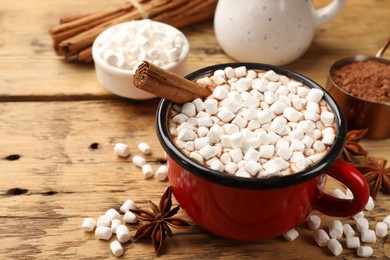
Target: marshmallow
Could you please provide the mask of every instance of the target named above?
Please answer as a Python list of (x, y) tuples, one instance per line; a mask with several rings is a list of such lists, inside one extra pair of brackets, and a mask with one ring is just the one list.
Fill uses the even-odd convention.
[(120, 242), (119, 242), (115, 240), (116, 241), (111, 242), (110, 244), (110, 248), (113, 254), (113, 255), (118, 257), (122, 255), (124, 251), (122, 246), (121, 246)]
[(352, 218), (356, 221), (360, 218), (363, 218), (364, 216), (364, 212), (362, 211), (358, 213), (353, 216)]
[(146, 164), (146, 162), (145, 158), (144, 158), (140, 156), (137, 155), (133, 157), (133, 162), (136, 166), (140, 167), (140, 168)]
[(318, 89), (311, 88), (306, 97), (307, 100), (311, 102), (319, 103), (321, 100), (324, 94), (324, 92), (322, 90)]
[(267, 82), (268, 84), (267, 80), (263, 79), (262, 79), (257, 78), (252, 81), (252, 88), (261, 92), (263, 92), (267, 90)]
[(280, 76), (272, 70), (268, 70), (270, 71), (265, 72), (263, 76), (264, 77), (271, 81), (274, 81), (275, 82), (279, 80)]
[(242, 149), (235, 149), (230, 151), (229, 150), (229, 154), (231, 158), (234, 163), (237, 163), (242, 160), (243, 156), (243, 154), (241, 150)]
[(262, 154), (258, 151), (252, 148), (249, 148), (247, 152), (245, 154), (243, 158), (247, 161), (251, 160), (258, 161), (261, 155)]
[(357, 255), (360, 257), (368, 257), (372, 256), (373, 252), (373, 248), (369, 246), (362, 246), (357, 249)]
[(234, 68), (235, 77), (237, 77), (237, 78), (245, 76), (247, 72), (247, 70), (245, 66), (242, 66)]
[(351, 236), (347, 236), (346, 239), (346, 244), (347, 248), (359, 248), (360, 246), (360, 241), (359, 237)]
[(327, 246), (328, 243), (330, 239), (327, 233), (322, 229), (318, 229), (313, 231), (313, 237), (316, 242), (318, 246), (323, 247)]
[(225, 171), (232, 175), (235, 174), (238, 168), (237, 164), (233, 162), (230, 162), (226, 164), (225, 167)]
[(229, 109), (225, 108), (226, 109), (222, 109), (218, 112), (217, 117), (222, 120), (222, 121), (226, 123), (226, 122), (230, 122), (233, 118), (235, 118), (236, 115), (231, 111)]
[(204, 110), (205, 109), (205, 105), (203, 101), (201, 100), (203, 99), (198, 98), (192, 101), (192, 102), (195, 106), (197, 112), (199, 113), (199, 112)]
[(356, 227), (359, 232), (362, 233), (363, 230), (368, 230), (369, 226), (369, 223), (367, 219), (363, 217), (356, 219)]
[(209, 129), (207, 127), (201, 126), (199, 128), (198, 126), (197, 133), (198, 137), (202, 138), (203, 137), (207, 136), (207, 135), (209, 131)]
[(321, 220), (319, 216), (315, 215), (310, 215), (312, 216), (309, 216), (307, 223), (308, 227), (312, 230), (314, 230), (319, 229), (319, 228), (321, 224)]
[(288, 106), (284, 103), (278, 100), (276, 101), (271, 105), (269, 109), (277, 115), (278, 115), (282, 114), (287, 107)]
[(190, 158), (196, 161), (201, 164), (203, 164), (204, 160), (202, 156), (203, 155), (201, 155), (197, 152), (191, 152), (190, 154)]
[(107, 210), (105, 214), (105, 216), (107, 216), (110, 220), (111, 221), (115, 219), (119, 219), (120, 217), (120, 215), (115, 209), (111, 208)]
[(278, 98), (278, 96), (272, 92), (268, 91), (265, 91), (264, 94), (264, 101), (269, 105), (273, 104)]
[(87, 232), (90, 232), (94, 230), (96, 224), (96, 220), (92, 218), (85, 218), (82, 224), (82, 229)]
[(315, 141), (313, 144), (313, 149), (317, 152), (319, 153), (325, 151), (326, 147), (323, 142), (319, 141)]
[(234, 77), (235, 75), (234, 69), (231, 67), (226, 67), (224, 70), (224, 72), (227, 78), (230, 79)]
[(150, 164), (146, 164), (144, 165), (143, 165), (141, 169), (145, 179), (152, 178), (154, 173), (153, 172), (152, 166)]
[(113, 221), (112, 219), (111, 226), (111, 230), (113, 234), (116, 234), (116, 228), (120, 225), (122, 224), (120, 219), (114, 219)]
[(272, 145), (261, 145), (259, 150), (260, 156), (261, 158), (265, 158), (268, 159), (272, 158), (274, 153), (275, 147)]
[(196, 138), (196, 134), (191, 130), (187, 128), (183, 128), (180, 132), (179, 130), (178, 139), (178, 140), (183, 141), (191, 141), (195, 139)]
[(222, 85), (220, 84), (226, 83), (226, 81), (224, 77), (220, 75), (214, 75), (209, 78), (214, 82), (215, 85)]
[(205, 146), (199, 150), (199, 154), (202, 155), (203, 158), (207, 160), (217, 155), (217, 153), (215, 149), (210, 145), (209, 144)]
[(215, 99), (209, 99), (211, 98), (207, 99), (204, 102), (206, 112), (210, 115), (215, 115), (218, 111), (218, 107), (217, 109), (218, 103), (219, 102)]
[(130, 209), (134, 210), (138, 208), (137, 207), (135, 203), (131, 200), (126, 200), (122, 205), (120, 208), (120, 211), (124, 213), (129, 212)]
[(388, 215), (384, 218), (383, 222), (387, 224), (389, 229), (390, 229), (390, 215)]
[(127, 145), (123, 143), (116, 143), (114, 147), (114, 152), (119, 156), (124, 157), (124, 158), (129, 156), (130, 154), (130, 150), (128, 146), (129, 145)]
[(295, 240), (299, 235), (298, 231), (296, 229), (292, 229), (283, 234), (283, 236), (286, 240), (291, 241)]
[(378, 222), (376, 225), (375, 229), (375, 233), (377, 237), (383, 238), (383, 237), (387, 236), (388, 228), (387, 224), (383, 222)]
[(106, 227), (110, 226), (111, 221), (110, 217), (106, 215), (103, 215), (99, 217), (97, 221), (97, 227), (104, 226), (102, 227)]
[(337, 198), (344, 199), (346, 197), (345, 193), (341, 190), (337, 188), (338, 189), (334, 189), (331, 193), (331, 195)]
[(260, 163), (257, 163), (257, 161), (251, 159), (251, 160), (248, 161), (245, 166), (244, 169), (253, 176), (256, 176), (259, 171), (260, 171), (262, 167), (261, 167)]
[(339, 241), (333, 238), (331, 238), (328, 243), (327, 245), (329, 250), (336, 256), (340, 255), (343, 249), (343, 248)]
[(156, 178), (160, 181), (165, 181), (167, 179), (168, 175), (168, 169), (166, 165), (161, 165), (157, 170), (155, 174)]
[(271, 130), (278, 134), (282, 133), (284, 129), (284, 125), (285, 127), (287, 124), (287, 120), (283, 117), (278, 117), (274, 118), (271, 124)]
[(334, 220), (330, 222), (329, 227), (329, 233), (330, 237), (336, 239), (340, 239), (342, 237), (343, 233), (343, 226), (340, 220)]
[(130, 240), (131, 236), (129, 229), (124, 225), (119, 225), (116, 229), (116, 235), (119, 242), (128, 242)]
[(376, 235), (374, 231), (374, 230), (365, 229), (361, 231), (361, 238), (362, 242), (369, 243), (375, 243), (376, 241)]
[(300, 114), (297, 110), (292, 107), (286, 107), (283, 111), (283, 116), (288, 120), (291, 122), (298, 122), (299, 118), (300, 118)]
[(350, 224), (343, 224), (343, 233), (344, 233), (346, 237), (353, 236), (355, 235), (355, 231), (353, 229)]
[(323, 138), (322, 141), (324, 144), (328, 145), (332, 145), (334, 142), (336, 136), (332, 133), (325, 133)]
[(323, 124), (323, 125), (327, 126), (331, 126), (334, 122), (334, 114), (330, 112), (326, 111), (325, 111), (321, 113), (320, 117), (321, 121)]
[(373, 209), (375, 206), (375, 204), (372, 197), (370, 195), (367, 203), (365, 207), (365, 210), (369, 211)]
[(106, 226), (98, 226), (95, 231), (95, 236), (97, 239), (108, 240), (111, 238), (112, 234), (111, 228)]
[(129, 211), (127, 212), (126, 212), (123, 218), (123, 220), (127, 223), (137, 223), (137, 218), (135, 214)]
[(213, 91), (213, 95), (216, 99), (221, 100), (225, 99), (228, 95), (229, 94), (229, 90), (222, 86), (217, 86)]

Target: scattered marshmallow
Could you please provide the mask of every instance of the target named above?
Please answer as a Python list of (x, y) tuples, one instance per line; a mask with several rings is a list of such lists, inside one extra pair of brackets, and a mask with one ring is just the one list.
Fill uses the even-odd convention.
[(318, 229), (313, 231), (313, 237), (316, 242), (318, 246), (323, 247), (327, 246), (328, 243), (330, 239), (329, 235), (322, 229)]
[(310, 215), (307, 222), (308, 227), (312, 230), (316, 230), (319, 229), (319, 228), (321, 224), (321, 218), (319, 216), (315, 215)]
[(110, 248), (113, 254), (113, 255), (118, 257), (122, 255), (123, 255), (124, 250), (119, 241), (116, 240), (110, 243)]
[(96, 220), (92, 218), (85, 218), (82, 224), (82, 229), (88, 232), (90, 232), (94, 230), (96, 224)]
[(168, 175), (168, 169), (166, 165), (161, 165), (163, 166), (160, 166), (157, 170), (155, 174), (156, 178), (160, 181), (165, 181), (167, 179)]
[(111, 226), (111, 230), (113, 234), (116, 234), (116, 228), (123, 223), (121, 221), (120, 219), (114, 219), (113, 221), (112, 219)]
[(357, 249), (357, 255), (360, 257), (368, 257), (372, 256), (373, 252), (373, 251), (372, 247), (368, 246), (362, 246)]
[(291, 241), (295, 240), (299, 235), (298, 231), (296, 229), (292, 229), (283, 234), (283, 236), (286, 240)]
[(373, 209), (375, 206), (375, 204), (372, 197), (370, 195), (367, 203), (365, 207), (365, 210), (369, 211)]
[(119, 225), (116, 229), (116, 235), (119, 242), (128, 242), (130, 240), (131, 236), (129, 229), (124, 225)]
[(346, 239), (346, 244), (347, 248), (359, 248), (360, 246), (360, 241), (359, 237), (353, 236), (347, 236)]
[(387, 236), (388, 228), (387, 224), (383, 222), (378, 222), (376, 225), (375, 232), (376, 236), (382, 238), (386, 236)]
[(112, 234), (111, 228), (110, 227), (102, 226), (98, 226), (95, 231), (95, 237), (99, 239), (105, 240), (109, 240), (111, 238)]
[(133, 213), (129, 211), (127, 212), (126, 212), (123, 218), (123, 220), (127, 223), (137, 223), (138, 220), (137, 219), (136, 215)]
[(114, 151), (117, 155), (125, 158), (129, 156), (130, 154), (130, 150), (127, 144), (121, 143), (116, 143), (114, 147)]
[(142, 172), (144, 175), (145, 179), (152, 178), (154, 174), (152, 167), (150, 164), (146, 164), (142, 166)]
[(330, 251), (336, 256), (340, 255), (343, 249), (343, 248), (339, 241), (334, 238), (331, 238), (328, 243), (327, 246)]
[(362, 242), (369, 243), (375, 243), (376, 241), (376, 235), (374, 230), (365, 229), (361, 231), (361, 238)]
[(329, 225), (329, 233), (330, 237), (336, 239), (340, 239), (342, 237), (343, 233), (343, 226), (341, 222), (342, 221), (336, 220), (332, 220)]
[(388, 215), (384, 218), (383, 222), (387, 224), (389, 230), (390, 228), (390, 215)]
[(364, 231), (362, 230), (368, 230), (369, 226), (369, 223), (367, 219), (363, 217), (356, 219), (356, 226), (357, 230), (361, 233)]
[(150, 145), (144, 142), (142, 142), (138, 144), (138, 148), (140, 152), (146, 155), (150, 154), (151, 152), (151, 147), (149, 146)]
[(146, 164), (146, 162), (145, 158), (135, 155), (137, 156), (134, 156), (132, 160), (135, 165), (141, 168)]
[(355, 232), (351, 226), (350, 224), (343, 224), (343, 233), (344, 233), (346, 237), (353, 236), (355, 236)]
[(103, 215), (99, 217), (97, 221), (97, 227), (102, 226), (106, 227), (110, 226), (111, 220), (107, 215)]
[(115, 209), (111, 208), (107, 210), (105, 214), (105, 216), (107, 216), (110, 220), (111, 221), (115, 219), (119, 219), (120, 217), (119, 211), (118, 213)]
[(120, 208), (120, 211), (124, 213), (129, 212), (130, 209), (134, 210), (138, 208), (137, 207), (135, 203), (131, 200), (126, 200), (122, 205)]

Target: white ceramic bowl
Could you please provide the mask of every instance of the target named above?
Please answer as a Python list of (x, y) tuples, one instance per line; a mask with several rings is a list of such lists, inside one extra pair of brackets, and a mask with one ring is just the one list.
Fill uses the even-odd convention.
[[(141, 25), (133, 22), (139, 22), (137, 21), (133, 21), (129, 22), (121, 23), (107, 29), (100, 34), (98, 36), (95, 40), (92, 47), (92, 54), (95, 65), (96, 76), (99, 82), (108, 90), (117, 95), (128, 98), (137, 100), (150, 99), (156, 97), (155, 95), (134, 87), (133, 83), (134, 71), (118, 68), (107, 63), (101, 56), (98, 51), (99, 46), (103, 43), (107, 36), (116, 36), (113, 34), (120, 32), (119, 27), (123, 26), (127, 27), (131, 23), (136, 26)], [(182, 76), (186, 75), (185, 66), (185, 62), (189, 52), (189, 44), (187, 38), (177, 29), (169, 25), (160, 22), (150, 21), (150, 22), (158, 24), (166, 31), (181, 35), (184, 41), (183, 47), (178, 60), (161, 67)]]

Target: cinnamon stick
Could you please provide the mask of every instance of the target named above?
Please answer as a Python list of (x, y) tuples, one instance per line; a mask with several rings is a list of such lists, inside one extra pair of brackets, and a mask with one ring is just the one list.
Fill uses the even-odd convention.
[(181, 103), (189, 102), (198, 98), (203, 98), (209, 96), (212, 92), (209, 88), (203, 85), (200, 85), (192, 81), (188, 80), (149, 62), (145, 61), (137, 68), (133, 79), (133, 83), (135, 87), (146, 91), (176, 103)]

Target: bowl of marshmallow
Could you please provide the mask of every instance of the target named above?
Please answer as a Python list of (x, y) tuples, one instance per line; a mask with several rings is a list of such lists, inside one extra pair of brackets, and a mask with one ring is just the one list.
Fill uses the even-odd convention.
[(157, 97), (153, 94), (133, 87), (133, 80), (134, 74), (138, 66), (145, 60), (179, 75), (184, 75), (185, 71), (185, 62), (189, 52), (189, 44), (184, 34), (172, 26), (162, 23), (145, 19), (121, 23), (111, 27), (102, 32), (95, 40), (92, 47), (92, 54), (95, 65), (96, 75), (99, 82), (108, 90), (117, 95), (127, 98), (141, 100)]

